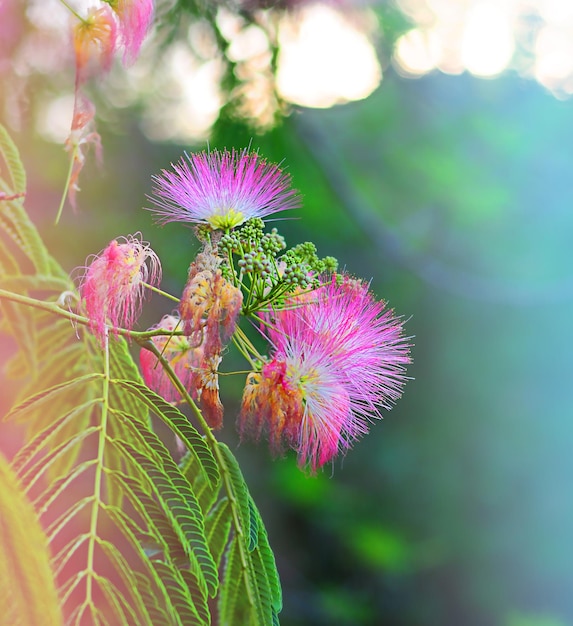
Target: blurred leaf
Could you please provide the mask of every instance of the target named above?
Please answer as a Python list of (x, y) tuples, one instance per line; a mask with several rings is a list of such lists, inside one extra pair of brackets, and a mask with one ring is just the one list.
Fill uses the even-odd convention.
[(397, 532), (378, 525), (359, 523), (353, 526), (351, 532), (346, 536), (346, 540), (361, 562), (390, 572), (399, 573), (406, 571), (412, 566), (413, 553), (409, 543)]
[(2, 455), (0, 455), (0, 581), (0, 612), (2, 624), (33, 626), (40, 624), (47, 626), (57, 626), (63, 623), (59, 602), (50, 565), (50, 557), (47, 538), (39, 524), (32, 506), (26, 499), (23, 489), (16, 476)]
[(290, 460), (277, 463), (273, 469), (273, 481), (275, 482), (276, 490), (286, 500), (305, 507), (312, 507), (318, 504), (324, 503), (326, 494), (330, 492), (331, 486), (327, 477), (323, 474), (317, 474), (312, 476), (308, 476), (301, 472), (292, 459)]
[(319, 593), (319, 601), (321, 609), (329, 619), (328, 623), (337, 625), (344, 624), (349, 625), (371, 623), (374, 616), (371, 607), (367, 602), (361, 601), (360, 594), (358, 593), (336, 587), (322, 588)]

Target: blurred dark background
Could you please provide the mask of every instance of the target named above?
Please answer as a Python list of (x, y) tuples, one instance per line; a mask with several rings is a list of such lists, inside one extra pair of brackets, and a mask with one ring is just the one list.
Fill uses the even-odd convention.
[[(310, 239), (352, 273), (372, 280), (373, 291), (407, 320), (406, 332), (413, 337), (411, 377), (401, 401), (342, 459), (313, 478), (300, 473), (292, 456), (274, 461), (264, 445), (239, 444), (233, 427), (243, 381), (241, 375), (222, 380), (227, 422), (222, 436), (236, 453), (265, 520), (284, 588), (283, 626), (563, 626), (573, 623), (573, 430), (571, 322), (573, 315), (573, 106), (568, 97), (573, 81), (573, 14), (568, 2), (517, 2), (445, 1), (293, 3), (194, 3), (181, 1), (157, 6), (161, 25), (133, 68), (120, 69), (86, 87), (97, 107), (105, 159), (99, 169), (91, 154), (81, 175), (77, 210), (66, 207), (61, 225), (53, 226), (69, 163), (62, 145), (69, 127), (73, 69), (64, 53), (40, 64), (23, 45), (43, 31), (52, 36), (56, 19), (42, 21), (41, 3), (0, 4), (10, 36), (0, 37), (3, 119), (22, 152), (29, 178), (28, 209), (56, 257), (70, 271), (117, 236), (141, 231), (162, 259), (165, 290), (180, 293), (196, 248), (191, 230), (178, 223), (157, 228), (146, 210), (153, 176), (187, 150), (251, 145), (269, 160), (284, 164), (305, 202), (294, 218), (276, 223), (290, 245)], [(298, 74), (310, 73), (297, 95), (285, 76), (288, 28), (309, 37)], [(156, 296), (144, 311), (141, 327), (150, 326), (172, 307)], [(335, 24), (344, 24), (361, 38), (356, 55)], [(344, 85), (370, 67), (361, 89), (346, 91)], [(240, 359), (230, 351), (224, 370), (243, 369)], [(335, 14), (333, 50), (321, 39), (333, 20)], [(335, 77), (322, 95), (312, 92), (331, 71)], [(313, 53), (325, 64), (314, 67)]]

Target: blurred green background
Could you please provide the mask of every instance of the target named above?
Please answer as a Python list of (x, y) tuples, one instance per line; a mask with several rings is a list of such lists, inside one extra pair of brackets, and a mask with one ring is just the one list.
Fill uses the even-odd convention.
[[(191, 231), (180, 223), (157, 228), (146, 210), (153, 176), (190, 149), (251, 146), (271, 161), (283, 162), (303, 196), (304, 207), (277, 225), (289, 244), (312, 239), (322, 255), (334, 255), (349, 272), (372, 280), (372, 289), (406, 319), (407, 334), (413, 336), (412, 363), (403, 399), (343, 458), (314, 478), (300, 473), (292, 456), (273, 461), (264, 444), (239, 444), (234, 425), (243, 380), (233, 376), (222, 381), (227, 424), (222, 436), (235, 450), (267, 526), (284, 588), (283, 626), (562, 626), (573, 623), (573, 419), (571, 325), (573, 314), (573, 107), (563, 94), (519, 70), (526, 55), (513, 54), (517, 64), (486, 79), (465, 71), (445, 73), (436, 69), (416, 78), (406, 75), (391, 57), (400, 37), (414, 26), (413, 2), (366, 7), (375, 20), (374, 38), (384, 76), (379, 86), (365, 99), (318, 110), (291, 104), (276, 123), (258, 127), (228, 99), (213, 126), (200, 137), (157, 141), (144, 125), (143, 104), (152, 92), (119, 107), (102, 84), (91, 92), (97, 103), (105, 159), (99, 169), (90, 157), (82, 176), (77, 212), (67, 207), (61, 225), (53, 225), (68, 165), (61, 146), (38, 133), (33, 123), (11, 123), (11, 131), (23, 154), (30, 181), (28, 208), (59, 261), (71, 271), (117, 236), (141, 231), (163, 261), (165, 290), (180, 293), (196, 247)], [(31, 79), (36, 94), (55, 96), (74, 71), (69, 69), (49, 80), (46, 75)], [(142, 326), (152, 325), (171, 307), (155, 296), (143, 313)], [(178, 2), (175, 15), (192, 23), (201, 7)], [(520, 40), (535, 39), (541, 18), (527, 20)], [(230, 62), (224, 80), (242, 83), (236, 66)], [(225, 370), (241, 369), (241, 360), (230, 352)], [(31, 120), (41, 96), (35, 96), (22, 120)]]

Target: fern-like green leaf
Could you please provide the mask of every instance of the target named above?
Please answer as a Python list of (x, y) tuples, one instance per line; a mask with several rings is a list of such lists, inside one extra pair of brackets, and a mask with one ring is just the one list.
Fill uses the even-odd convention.
[(163, 505), (164, 511), (170, 520), (182, 544), (186, 549), (190, 564), (196, 564), (195, 569), (201, 575), (200, 579), (204, 588), (210, 595), (214, 595), (218, 582), (217, 571), (206, 542), (202, 518), (196, 516), (196, 512), (199, 508), (190, 489), (182, 494), (174, 484), (178, 470), (174, 463), (175, 473), (170, 466), (166, 455), (164, 461), (168, 466), (167, 473), (161, 468), (154, 464), (148, 456), (140, 453), (129, 445), (124, 443), (122, 447), (143, 469), (152, 482), (156, 494)]
[(20, 472), (22, 468), (49, 439), (56, 436), (60, 430), (68, 421), (72, 421), (79, 415), (86, 411), (91, 412), (96, 401), (92, 399), (81, 405), (66, 412), (50, 423), (44, 428), (35, 433), (33, 437), (18, 451), (12, 461), (12, 466), (16, 472)]
[(249, 604), (250, 594), (245, 582), (245, 575), (247, 564), (243, 562), (240, 546), (240, 538), (235, 535), (229, 545), (225, 557), (225, 564), (222, 578), (218, 604), (219, 626), (232, 626), (236, 624), (247, 624), (256, 626), (258, 621), (253, 621), (252, 608)]
[(165, 401), (162, 397), (143, 385), (132, 381), (117, 380), (113, 383), (121, 387), (148, 405), (151, 410), (184, 442), (188, 451), (197, 458), (203, 471), (213, 486), (218, 484), (220, 477), (216, 462), (210, 450), (204, 440), (181, 412), (174, 406)]
[(208, 622), (207, 623), (202, 620), (197, 611), (186, 584), (180, 572), (169, 569), (161, 561), (154, 561), (153, 564), (157, 573), (168, 591), (175, 610), (173, 616), (181, 626), (207, 626)]
[(235, 500), (234, 504), (238, 507), (239, 516), (241, 528), (237, 530), (247, 545), (249, 545), (251, 518), (248, 488), (236, 459), (226, 444), (219, 442), (218, 447), (222, 454), (227, 472), (231, 483)]
[(43, 243), (36, 229), (33, 225), (23, 208), (21, 201), (14, 200), (0, 202), (0, 228), (5, 234), (17, 247), (24, 256), (22, 266), (25, 268), (24, 259), (32, 263), (36, 272), (40, 274), (47, 274), (54, 269), (54, 265), (50, 263), (48, 252)]
[(23, 357), (26, 361), (27, 368), (31, 373), (31, 380), (37, 379), (37, 363), (38, 361), (35, 348), (35, 338), (37, 329), (32, 318), (23, 314), (22, 307), (13, 302), (5, 301), (1, 301), (0, 308), (2, 314), (4, 330), (8, 334), (15, 340), (20, 350)]
[[(20, 403), (10, 411), (8, 418), (23, 421), (41, 411), (46, 424), (24, 447), (15, 462), (41, 517), (50, 520), (48, 529), (53, 546), (62, 545), (55, 558), (63, 606), (68, 622), (79, 624), (85, 622), (120, 624), (153, 624), (152, 616), (166, 611), (170, 623), (208, 623), (208, 595), (214, 595), (218, 584), (218, 574), (205, 537), (203, 514), (188, 482), (141, 414), (136, 418), (125, 411), (125, 398), (129, 408), (138, 407), (147, 414), (149, 406), (122, 387), (103, 374), (91, 374), (44, 389)], [(144, 596), (135, 591), (135, 573), (147, 576), (155, 598), (162, 598), (158, 605), (148, 609)], [(91, 490), (70, 502), (66, 495), (86, 486), (92, 484)], [(117, 503), (111, 493), (120, 493), (131, 511), (130, 517)], [(83, 524), (85, 529), (74, 542), (66, 540), (72, 529)], [(68, 466), (62, 462), (68, 457), (78, 458), (79, 450), (85, 460)], [(157, 556), (161, 559), (161, 571), (167, 578), (158, 575)], [(72, 430), (62, 440), (61, 433), (69, 426)], [(85, 565), (79, 571), (77, 563), (83, 560)], [(85, 414), (92, 425), (85, 426)]]
[[(115, 598), (118, 609), (115, 614), (119, 617), (125, 614), (126, 622), (113, 621), (119, 625), (124, 623), (128, 626), (135, 624), (153, 624), (144, 604), (136, 583), (136, 578), (133, 569), (115, 544), (108, 541), (101, 541), (100, 546), (113, 566), (114, 572), (118, 573), (122, 584), (121, 591), (113, 586), (109, 580), (105, 581), (108, 586), (110, 600)], [(120, 524), (122, 537), (128, 536), (125, 525)], [(117, 523), (122, 518), (110, 517), (111, 520)]]
[(258, 544), (259, 532), (259, 523), (263, 523), (257, 511), (253, 499), (249, 496), (248, 502), (249, 506), (248, 544), (248, 551), (251, 552), (256, 548)]
[(268, 582), (270, 594), (270, 604), (274, 612), (278, 615), (282, 609), (282, 591), (274, 555), (269, 543), (267, 534), (257, 509), (253, 501), (253, 512), (258, 518), (258, 535), (256, 551), (260, 558), (261, 565), (266, 575)]
[(10, 188), (13, 193), (24, 193), (26, 190), (26, 174), (16, 146), (9, 135), (4, 126), (0, 125), (0, 153), (7, 168), (8, 178), (7, 182)]
[(19, 272), (19, 266), (14, 255), (8, 250), (7, 246), (0, 246), (0, 276), (15, 275)]
[[(85, 346), (79, 341), (70, 341), (71, 328), (69, 323), (61, 323), (65, 320), (57, 320), (56, 322), (38, 330), (34, 348), (36, 354), (41, 354), (42, 358), (36, 369), (43, 388), (51, 387), (58, 382), (75, 378), (74, 372), (79, 375), (82, 365), (82, 356), (85, 356)], [(20, 350), (6, 365), (5, 373), (7, 377), (15, 379), (27, 378), (28, 385), (22, 390), (22, 397), (28, 397), (37, 387), (38, 381), (33, 378), (28, 360)], [(50, 376), (51, 382), (46, 383), (46, 375)]]
[(229, 540), (232, 517), (230, 501), (227, 497), (223, 497), (212, 510), (209, 514), (206, 520), (205, 527), (207, 540), (212, 556), (218, 568), (221, 562), (222, 556)]
[(208, 513), (218, 497), (220, 484), (214, 486), (207, 478), (197, 455), (188, 452), (183, 458), (180, 464), (182, 473), (189, 482), (196, 497), (204, 517)]
[(188, 569), (181, 569), (179, 570), (182, 580), (185, 582), (187, 590), (193, 599), (193, 607), (201, 623), (207, 625), (211, 624), (211, 615), (208, 600), (201, 592), (197, 577), (194, 572)]
[(0, 455), (0, 581), (0, 612), (2, 623), (7, 624), (59, 626), (63, 623), (62, 617), (50, 563), (47, 539), (39, 524), (33, 509), (24, 494), (15, 474), (11, 469), (4, 457)]
[(237, 462), (234, 456), (225, 444), (219, 443), (225, 466), (232, 487), (233, 497), (239, 523), (239, 527), (235, 524), (235, 535), (229, 546), (224, 560), (222, 585), (218, 604), (222, 624), (247, 623), (256, 626), (263, 626), (277, 622), (282, 603), (280, 586), (277, 571), (261, 517), (249, 493)]
[[(68, 400), (70, 392), (80, 389), (94, 381), (102, 379), (102, 374), (95, 372), (78, 378), (61, 383), (50, 388), (39, 392), (28, 398), (14, 407), (5, 415), (4, 419), (9, 420), (13, 419), (17, 421), (26, 419), (30, 411), (44, 408), (47, 403), (59, 402), (61, 400)], [(73, 405), (73, 399), (67, 403)]]
[[(129, 350), (128, 345), (124, 338), (121, 337), (110, 341), (110, 375), (112, 379), (125, 381), (135, 386), (140, 386), (142, 382), (140, 373), (134, 362)], [(125, 411), (131, 415), (133, 419), (137, 419), (144, 423), (149, 427), (150, 423), (149, 418), (148, 403), (138, 395), (133, 393), (129, 393), (129, 389), (125, 389), (115, 383), (110, 390), (110, 397), (112, 404), (117, 403), (121, 405)]]
[(259, 551), (255, 550), (249, 554), (249, 567), (250, 579), (255, 589), (254, 597), (255, 599), (255, 607), (254, 612), (257, 616), (258, 623), (262, 625), (271, 624), (273, 620), (273, 600), (269, 582), (264, 565)]

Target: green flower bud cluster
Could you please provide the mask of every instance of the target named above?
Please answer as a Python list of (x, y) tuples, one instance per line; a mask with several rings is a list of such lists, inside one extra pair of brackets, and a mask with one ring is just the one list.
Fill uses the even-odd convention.
[(283, 255), (280, 260), (286, 262), (285, 278), (292, 274), (293, 278), (298, 278), (298, 281), (294, 280), (295, 284), (305, 287), (315, 283), (318, 276), (326, 272), (335, 272), (338, 266), (337, 260), (333, 257), (328, 256), (322, 259), (318, 257), (315, 244), (311, 242), (304, 242), (292, 248)]
[(266, 280), (276, 272), (276, 255), (287, 247), (283, 238), (274, 227), (270, 233), (264, 233), (264, 221), (259, 218), (254, 218), (247, 221), (242, 227), (222, 236), (218, 244), (219, 251), (228, 257), (236, 254), (239, 258), (237, 265), (242, 273), (255, 274)]
[(270, 233), (264, 233), (264, 223), (262, 219), (258, 218), (254, 218), (249, 220), (241, 227), (222, 236), (218, 244), (219, 249), (226, 254), (232, 253), (241, 256), (247, 253), (253, 254), (255, 251), (259, 253), (274, 257), (287, 247), (284, 239), (274, 227)]
[(245, 296), (244, 312), (252, 312), (273, 302), (279, 303), (297, 288), (306, 289), (318, 286), (319, 276), (325, 272), (335, 272), (338, 262), (332, 257), (319, 258), (314, 244), (310, 242), (300, 244), (280, 255), (286, 248), (285, 240), (274, 227), (268, 234), (264, 232), (265, 224), (261, 218), (252, 218), (240, 227), (222, 235), (217, 244), (219, 255), (225, 259), (221, 267), (222, 272), (226, 279), (232, 281), (243, 289)]

